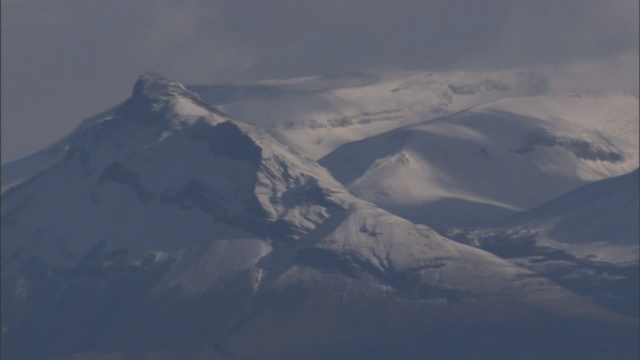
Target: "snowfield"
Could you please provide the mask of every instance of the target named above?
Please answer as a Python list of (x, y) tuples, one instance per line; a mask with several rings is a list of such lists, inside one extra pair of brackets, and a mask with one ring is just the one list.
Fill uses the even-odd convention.
[(405, 127), (343, 146), (320, 160), (334, 176), (357, 195), (410, 220), (438, 228), (494, 218), (534, 207), (586, 183), (628, 173), (638, 167), (637, 111), (638, 99), (627, 95), (612, 95), (604, 98), (598, 97), (564, 95), (560, 96), (542, 96), (506, 99), (440, 118)]
[(279, 140), (297, 150), (305, 156), (317, 160), (343, 144), (366, 138), (406, 125), (431, 119), (504, 98), (516, 96), (535, 95), (545, 90), (548, 80), (541, 74), (531, 71), (519, 71), (488, 73), (473, 73), (463, 72), (441, 73), (420, 72), (375, 74), (360, 72), (294, 79), (282, 81), (266, 81), (254, 83), (211, 86), (196, 86), (190, 87), (208, 101), (219, 106), (225, 112), (235, 118), (266, 129)]

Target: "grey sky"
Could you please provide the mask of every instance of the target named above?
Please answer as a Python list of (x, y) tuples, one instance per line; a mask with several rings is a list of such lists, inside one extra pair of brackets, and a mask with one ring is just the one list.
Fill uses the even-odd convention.
[(69, 132), (80, 120), (116, 104), (127, 97), (137, 75), (153, 69), (169, 77), (189, 84), (222, 82), (326, 73), (354, 70), (508, 68), (528, 66), (550, 66), (561, 76), (565, 73), (601, 74), (594, 81), (582, 80), (581, 87), (597, 86), (609, 90), (638, 91), (638, 0), (215, 0), (2, 0), (1, 24), (2, 46), (2, 163), (13, 160), (40, 148)]

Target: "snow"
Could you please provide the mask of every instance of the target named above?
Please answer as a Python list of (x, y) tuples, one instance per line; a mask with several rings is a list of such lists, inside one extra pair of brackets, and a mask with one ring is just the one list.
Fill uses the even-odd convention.
[[(528, 239), (535, 241), (536, 246), (560, 250), (583, 260), (616, 264), (622, 264), (639, 260), (640, 228), (638, 222), (640, 205), (638, 169), (632, 173), (587, 184), (542, 205), (518, 214), (491, 222), (476, 225), (478, 227), (467, 230), (483, 239), (504, 238), (513, 243)], [(483, 243), (488, 240), (480, 240), (478, 244)]]
[[(259, 260), (270, 253), (273, 249), (268, 243), (262, 240), (250, 238), (235, 238), (231, 239), (220, 239), (213, 242), (208, 246), (203, 246), (199, 248), (193, 248), (181, 258), (176, 270), (165, 279), (162, 288), (170, 288), (175, 285), (184, 291), (191, 294), (204, 292), (214, 286), (222, 277), (248, 269), (254, 268)], [(258, 284), (260, 279), (255, 279)]]
[(517, 277), (528, 273), (497, 257), (448, 240), (426, 226), (417, 226), (401, 218), (396, 217), (369, 205), (361, 204), (352, 209), (350, 214), (340, 226), (323, 240), (316, 244), (316, 248), (327, 249), (368, 263), (382, 273), (386, 272), (399, 273), (414, 272), (419, 273), (424, 283), (437, 284), (443, 282), (452, 289), (464, 289), (477, 294), (495, 293), (505, 290)]
[(178, 116), (183, 117), (205, 117), (210, 115), (210, 111), (202, 107), (195, 104), (191, 101), (187, 99), (181, 98), (176, 101), (173, 105), (172, 113)]
[(194, 88), (203, 98), (219, 106), (232, 117), (267, 129), (274, 137), (308, 157), (317, 160), (343, 144), (369, 137), (406, 125), (434, 118), (503, 98), (537, 93), (536, 83), (541, 75), (528, 71), (515, 71), (488, 73), (456, 72), (445, 73), (405, 72), (377, 74), (362, 73), (338, 75), (331, 77), (311, 77), (288, 80), (239, 84), (232, 88), (238, 94), (225, 99), (223, 93), (215, 86), (200, 86)]
[(624, 265), (637, 263), (640, 258), (640, 245), (627, 245), (613, 244), (605, 242), (591, 242), (579, 244), (570, 244), (562, 243), (545, 238), (539, 240), (539, 245), (563, 250), (568, 254), (572, 255), (579, 259), (596, 262), (607, 263), (617, 265)]
[[(290, 267), (293, 255), (277, 246), (281, 255), (274, 254), (273, 242), (295, 241), (301, 249), (323, 249), (354, 261), (350, 266), (370, 273), (381, 282), (404, 272), (418, 272), (425, 283), (445, 281), (450, 288), (470, 289), (479, 293), (500, 291), (524, 271), (492, 255), (448, 240), (430, 229), (391, 215), (353, 196), (322, 167), (280, 143), (263, 130), (230, 120), (197, 104), (195, 98), (174, 82), (151, 83), (143, 79), (144, 91), (136, 94), (112, 119), (88, 128), (71, 140), (68, 159), (56, 163), (32, 182), (17, 188), (3, 200), (3, 219), (11, 219), (13, 226), (3, 226), (3, 254), (27, 253), (43, 257), (55, 267), (72, 267), (82, 254), (96, 252), (107, 254), (126, 249), (127, 258), (138, 264), (176, 262), (164, 283), (167, 287), (178, 286), (189, 292), (202, 292), (214, 285), (218, 278), (273, 262), (274, 269)], [(152, 100), (148, 106), (155, 119), (153, 123), (136, 121), (146, 110), (136, 107), (140, 93)], [(277, 279), (277, 270), (260, 279), (267, 285)], [(164, 113), (157, 113), (158, 104), (169, 104)], [(407, 154), (399, 163), (410, 161), (411, 154)], [(469, 277), (469, 269), (475, 269), (476, 275)], [(137, 109), (132, 118), (127, 109)], [(208, 121), (209, 115), (220, 121)]]
[(533, 209), (505, 220), (508, 225), (518, 224), (533, 227), (544, 228), (544, 232), (548, 236), (565, 243), (584, 243), (637, 244), (640, 239), (640, 232), (637, 220), (640, 215), (639, 204), (639, 169), (630, 173), (585, 185), (575, 190)]
[(53, 144), (22, 159), (3, 165), (2, 169), (1, 188), (1, 194), (13, 187), (16, 186), (40, 173), (57, 162), (63, 159), (69, 149), (69, 141), (75, 136), (83, 132), (90, 127), (113, 118), (114, 108), (86, 119), (71, 133)]
[[(638, 103), (637, 98), (613, 96), (604, 100), (600, 97), (536, 97), (506, 99), (456, 114), (402, 128), (341, 147), (320, 161), (339, 180), (357, 195), (410, 220), (436, 227), (448, 226), (455, 222), (462, 223), (487, 219), (482, 216), (502, 216), (510, 212), (529, 209), (588, 182), (624, 174), (634, 170), (638, 163), (638, 137), (618, 130), (637, 126), (637, 117), (632, 110)], [(599, 108), (599, 112), (592, 111), (591, 117), (585, 117), (581, 110), (583, 106)], [(597, 123), (599, 114), (609, 114), (609, 122)], [(605, 131), (604, 123), (609, 124), (610, 131)], [(480, 210), (468, 212), (475, 207)], [(568, 109), (577, 109), (574, 114)], [(534, 117), (534, 109), (539, 109)]]

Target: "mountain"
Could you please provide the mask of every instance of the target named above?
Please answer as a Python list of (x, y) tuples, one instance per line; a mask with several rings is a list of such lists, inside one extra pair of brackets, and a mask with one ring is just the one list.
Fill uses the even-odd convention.
[(426, 226), (413, 224), (352, 195), (321, 166), (276, 140), (265, 131), (229, 117), (180, 84), (148, 72), (136, 82), (131, 97), (113, 111), (87, 122), (55, 146), (64, 146), (60, 157), (49, 157), (40, 170), (29, 157), (10, 166), (32, 174), (2, 193), (2, 357), (8, 359), (213, 359), (422, 359), (427, 358), (544, 359), (633, 359), (639, 355), (637, 319), (614, 313), (578, 296), (532, 272), (482, 250), (450, 240)]
[(233, 117), (265, 129), (283, 143), (295, 149), (305, 156), (315, 160), (320, 159), (341, 145), (376, 135), (403, 126), (431, 119), (504, 98), (540, 94), (548, 88), (548, 79), (540, 73), (529, 70), (495, 72), (406, 72), (370, 73), (358, 71), (346, 73), (281, 80), (271, 80), (249, 83), (197, 86), (189, 87), (208, 101), (216, 105)]
[(534, 207), (590, 182), (628, 173), (638, 167), (638, 99), (630, 95), (555, 95), (509, 98), (417, 124), (408, 126), (342, 146), (320, 160), (338, 180), (357, 195), (409, 220), (431, 226), (440, 231), (453, 227), (504, 216)]
[(512, 216), (465, 229), (450, 229), (447, 234), (456, 240), (482, 248), (547, 277), (556, 282), (613, 310), (639, 317), (640, 289), (638, 275), (640, 271), (640, 233), (638, 220), (640, 216), (640, 169), (627, 174), (588, 184), (532, 209)]

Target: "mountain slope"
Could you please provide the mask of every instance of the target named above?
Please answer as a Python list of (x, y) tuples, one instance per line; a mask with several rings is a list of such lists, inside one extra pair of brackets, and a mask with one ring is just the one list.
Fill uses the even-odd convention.
[(559, 242), (570, 244), (593, 243), (603, 243), (615, 245), (637, 245), (640, 238), (638, 219), (640, 215), (640, 173), (638, 169), (630, 173), (585, 185), (556, 199), (522, 213), (518, 214), (507, 220), (505, 225), (518, 225), (533, 229), (538, 228), (542, 230), (546, 236)]
[(446, 227), (503, 216), (536, 206), (588, 182), (627, 173), (638, 166), (637, 98), (623, 95), (610, 97), (555, 95), (506, 99), (448, 116), (399, 129), (340, 147), (320, 161), (340, 181), (357, 195), (405, 218), (442, 230)]
[(530, 272), (486, 252), (446, 239), (427, 227), (410, 223), (350, 194), (320, 166), (284, 146), (263, 131), (229, 118), (180, 85), (152, 73), (141, 76), (130, 98), (109, 117), (71, 136), (63, 159), (2, 194), (2, 358), (149, 358), (348, 359), (439, 358), (462, 359), (471, 354), (486, 358), (512, 358), (523, 355), (553, 359), (572, 357), (600, 359), (604, 354), (622, 359), (637, 357), (638, 321), (609, 312)]
[(89, 127), (93, 124), (104, 121), (112, 117), (115, 110), (114, 108), (84, 120), (73, 132), (51, 145), (24, 158), (6, 164), (2, 166), (1, 181), (1, 193), (13, 187), (45, 170), (63, 158), (69, 148), (69, 140)]
[(640, 204), (640, 183), (639, 170), (631, 173), (588, 184), (535, 208), (506, 218), (465, 229), (450, 229), (446, 234), (457, 240), (492, 252), (517, 264), (544, 275), (556, 282), (611, 309), (635, 316), (639, 316), (640, 290), (639, 286), (640, 234), (638, 221)]

